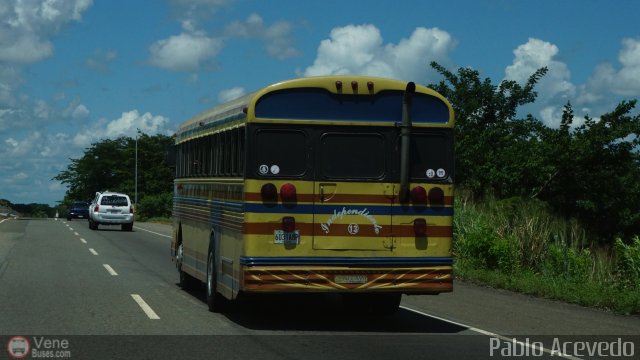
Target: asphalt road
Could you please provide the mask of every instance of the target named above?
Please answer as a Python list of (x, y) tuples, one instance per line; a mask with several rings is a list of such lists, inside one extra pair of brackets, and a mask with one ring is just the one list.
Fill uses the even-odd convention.
[[(138, 223), (132, 232), (121, 232), (118, 227), (102, 227), (97, 231), (90, 230), (86, 221), (40, 220), (19, 219), (0, 222), (0, 359), (9, 358), (8, 349), (18, 343), (14, 336), (23, 336), (30, 344), (31, 358), (57, 355), (61, 358), (118, 358), (179, 359), (201, 358), (264, 359), (357, 359), (494, 358), (523, 355), (561, 358), (556, 345), (607, 342), (608, 349), (614, 346), (633, 346), (633, 358), (640, 358), (640, 317), (615, 315), (607, 312), (456, 282), (453, 293), (436, 296), (404, 296), (401, 310), (394, 317), (383, 319), (364, 319), (352, 317), (342, 309), (339, 298), (330, 296), (259, 297), (247, 299), (222, 315), (207, 311), (203, 289), (185, 293), (177, 284), (178, 277), (169, 250), (171, 228), (165, 225)], [(562, 349), (577, 350), (578, 358), (597, 358), (584, 351), (570, 346)], [(43, 343), (43, 339), (52, 340), (54, 353)]]

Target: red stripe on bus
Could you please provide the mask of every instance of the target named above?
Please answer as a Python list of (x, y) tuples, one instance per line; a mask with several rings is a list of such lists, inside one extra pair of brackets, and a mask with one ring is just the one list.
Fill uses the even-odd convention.
[[(316, 203), (324, 205), (339, 204), (387, 204), (389, 205), (394, 204), (398, 205), (397, 198), (398, 197), (392, 198), (387, 195), (374, 195), (352, 194), (337, 194), (326, 198), (325, 201), (321, 202), (319, 195), (309, 194), (298, 194), (297, 195), (297, 201), (303, 203)], [(261, 194), (259, 193), (245, 192), (245, 201), (254, 202), (259, 202), (263, 201)], [(453, 204), (453, 196), (445, 196), (444, 201), (444, 205), (449, 206)]]

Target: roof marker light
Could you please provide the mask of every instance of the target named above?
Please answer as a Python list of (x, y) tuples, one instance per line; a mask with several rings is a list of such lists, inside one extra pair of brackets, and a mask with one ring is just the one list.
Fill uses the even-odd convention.
[(354, 80), (354, 81), (351, 82), (351, 86), (353, 90), (353, 91), (357, 91), (358, 89), (358, 82)]
[(373, 91), (374, 89), (374, 83), (372, 81), (368, 81), (367, 83), (367, 87), (369, 91)]
[(342, 82), (340, 81), (336, 81), (335, 83), (337, 91), (341, 91), (342, 89)]

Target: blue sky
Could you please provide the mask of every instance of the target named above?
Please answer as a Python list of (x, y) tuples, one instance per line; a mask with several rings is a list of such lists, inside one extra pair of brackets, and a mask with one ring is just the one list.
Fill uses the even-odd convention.
[(362, 74), (396, 78), (426, 84), (442, 80), (427, 64), (434, 60), (455, 72), (459, 67), (472, 67), (496, 83), (506, 78), (523, 83), (538, 67), (547, 66), (550, 73), (538, 84), (538, 102), (524, 109), (553, 128), (559, 125), (562, 106), (571, 100), (578, 125), (585, 115), (597, 118), (623, 100), (640, 98), (640, 31), (635, 18), (640, 9), (638, 1), (541, 0), (537, 1), (422, 1), (179, 0), (0, 0), (0, 197), (15, 203), (45, 203), (54, 205), (63, 198), (66, 187), (51, 179), (69, 165), (69, 158), (78, 158), (95, 141), (122, 136), (134, 137), (136, 127), (148, 134), (172, 134), (182, 121), (220, 102), (278, 81), (303, 76), (335, 74)]

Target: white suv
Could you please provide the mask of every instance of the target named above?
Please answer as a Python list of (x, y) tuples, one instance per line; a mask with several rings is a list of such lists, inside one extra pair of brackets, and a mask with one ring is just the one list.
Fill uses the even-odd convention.
[(128, 195), (120, 193), (105, 191), (107, 192), (97, 192), (95, 197), (89, 207), (89, 228), (93, 230), (97, 230), (99, 225), (121, 225), (122, 231), (132, 231), (134, 220), (134, 208)]

